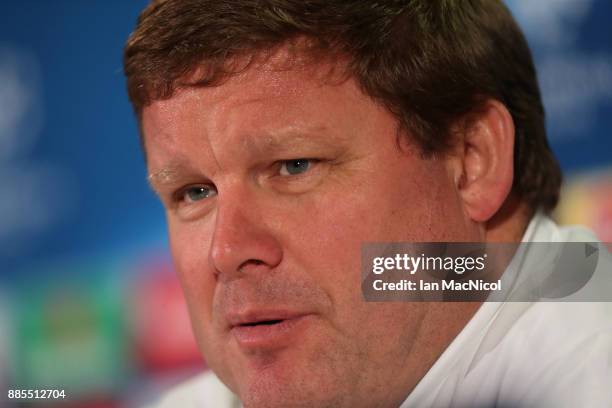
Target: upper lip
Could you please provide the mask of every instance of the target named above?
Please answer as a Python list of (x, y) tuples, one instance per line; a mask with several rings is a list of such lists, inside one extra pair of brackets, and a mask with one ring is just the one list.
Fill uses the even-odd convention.
[(226, 320), (231, 328), (243, 325), (255, 324), (265, 322), (279, 320), (286, 320), (298, 318), (307, 315), (308, 313), (303, 312), (275, 309), (249, 309), (244, 311), (231, 312), (226, 315)]

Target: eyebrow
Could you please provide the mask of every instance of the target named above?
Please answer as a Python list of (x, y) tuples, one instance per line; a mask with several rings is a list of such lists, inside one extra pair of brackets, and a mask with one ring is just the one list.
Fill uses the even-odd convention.
[(183, 163), (187, 161), (181, 156), (174, 159), (162, 168), (148, 174), (146, 178), (149, 185), (153, 190), (157, 192), (164, 186), (172, 186), (177, 183), (181, 175), (188, 173), (193, 173), (193, 169)]
[[(332, 147), (341, 145), (350, 139), (347, 137), (331, 137), (331, 135), (327, 134), (328, 128), (324, 126), (319, 126), (307, 128), (296, 126), (288, 126), (265, 134), (258, 137), (244, 137), (243, 144), (244, 149), (251, 152), (262, 153), (269, 155), (276, 155), (289, 153), (297, 147), (309, 144), (314, 144), (328, 146)], [(147, 179), (149, 184), (154, 191), (158, 191), (163, 186), (171, 186), (176, 184), (181, 176), (195, 173), (192, 167), (188, 165), (188, 158), (183, 155), (178, 155), (163, 167), (148, 174)]]

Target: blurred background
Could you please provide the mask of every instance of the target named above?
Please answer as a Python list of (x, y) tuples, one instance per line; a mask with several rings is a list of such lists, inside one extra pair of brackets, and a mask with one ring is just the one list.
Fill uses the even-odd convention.
[[(67, 397), (60, 407), (136, 407), (153, 400), (166, 388), (206, 367), (195, 349), (183, 300), (169, 259), (163, 209), (147, 187), (135, 122), (124, 87), (121, 58), (122, 47), (146, 1), (0, 0), (0, 390), (0, 407), (13, 406), (6, 398), (6, 388), (36, 389), (49, 388), (64, 389)], [(605, 0), (510, 0), (506, 1), (524, 29), (534, 53), (546, 107), (549, 138), (566, 175), (562, 203), (555, 216), (562, 224), (588, 224), (603, 241), (612, 241), (612, 24), (612, 2)]]

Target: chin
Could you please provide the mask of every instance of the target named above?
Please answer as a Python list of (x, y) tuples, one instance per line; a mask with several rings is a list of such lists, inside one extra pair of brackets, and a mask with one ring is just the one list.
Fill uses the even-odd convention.
[(336, 380), (350, 377), (345, 374), (339, 376), (338, 363), (332, 358), (324, 353), (314, 355), (295, 353), (302, 350), (294, 349), (274, 356), (263, 356), (251, 357), (248, 364), (237, 378), (238, 382), (236, 391), (245, 408), (308, 407), (333, 407), (354, 406), (343, 401), (345, 396), (354, 394), (350, 383)]
[(345, 401), (342, 401), (340, 390), (335, 389), (324, 383), (324, 379), (315, 373), (310, 372), (303, 378), (284, 379), (279, 381), (264, 375), (249, 383), (245, 390), (239, 396), (245, 408), (309, 408), (314, 407), (321, 408), (332, 407), (336, 408), (354, 405), (347, 405)]

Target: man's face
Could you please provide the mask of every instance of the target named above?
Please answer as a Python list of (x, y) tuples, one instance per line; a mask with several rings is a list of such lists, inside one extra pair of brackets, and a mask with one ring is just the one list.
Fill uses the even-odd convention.
[(362, 243), (376, 241), (433, 241), (474, 240), (474, 232), (464, 216), (453, 178), (445, 160), (424, 159), (404, 135), (398, 138), (398, 122), (387, 110), (362, 93), (354, 81), (323, 81), (325, 66), (276, 70), (274, 57), (269, 62), (253, 66), (219, 86), (183, 89), (167, 100), (155, 102), (144, 109), (142, 122), (151, 181), (166, 207), (172, 253), (186, 297), (197, 341), (210, 367), (249, 406), (378, 406), (373, 401), (395, 404), (406, 396), (437, 356), (427, 347), (437, 342), (436, 331), (444, 321), (437, 305), (424, 303), (365, 303), (360, 290), (360, 250)]

